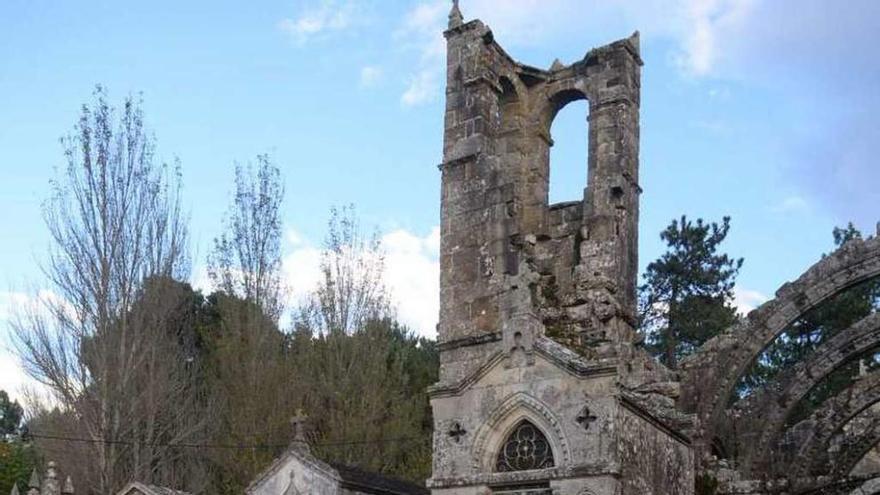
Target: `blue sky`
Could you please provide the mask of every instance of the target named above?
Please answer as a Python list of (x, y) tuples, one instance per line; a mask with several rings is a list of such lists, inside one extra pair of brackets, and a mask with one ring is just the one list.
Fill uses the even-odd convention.
[[(268, 151), (285, 174), (285, 271), (297, 297), (314, 281), (317, 252), (331, 206), (354, 202), (365, 225), (374, 225), (386, 235), (390, 286), (397, 296), (401, 317), (420, 332), (431, 336), (436, 318), (437, 242), (442, 125), (443, 30), (449, 1), (292, 0), (243, 2), (228, 0), (170, 2), (3, 0), (0, 4), (0, 195), (0, 320), (32, 289), (44, 286), (38, 267), (49, 243), (39, 210), (55, 168), (63, 159), (58, 139), (70, 130), (96, 82), (105, 85), (116, 102), (129, 93), (142, 93), (148, 122), (157, 137), (160, 157), (182, 160), (186, 204), (191, 214), (195, 282), (203, 284), (202, 265), (228, 202), (234, 163), (243, 163)], [(662, 252), (658, 231), (680, 214), (715, 220), (730, 214), (733, 223), (726, 250), (747, 259), (739, 280), (741, 305), (755, 305), (831, 249), (831, 228), (851, 220), (869, 233), (880, 218), (880, 172), (872, 146), (880, 140), (876, 117), (880, 112), (880, 57), (880, 1), (852, 0), (843, 7), (829, 0), (461, 0), (465, 18), (482, 18), (513, 57), (531, 65), (548, 68), (555, 58), (571, 64), (590, 49), (641, 30), (644, 61), (641, 112), (642, 266)], [(551, 200), (578, 199), (586, 177), (586, 106), (564, 108), (551, 130), (556, 143), (551, 156)], [(12, 359), (0, 355), (0, 376), (15, 372)]]

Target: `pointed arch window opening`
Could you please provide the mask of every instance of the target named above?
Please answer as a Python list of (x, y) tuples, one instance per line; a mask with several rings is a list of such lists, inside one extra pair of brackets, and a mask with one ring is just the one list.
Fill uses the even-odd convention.
[(589, 142), (588, 136), (589, 130), (589, 104), (584, 98), (564, 103), (554, 116), (550, 124), (549, 135), (553, 143), (549, 150), (548, 205), (559, 205), (574, 201), (582, 201), (584, 197), (584, 190), (587, 186), (588, 176)]
[(528, 420), (521, 420), (508, 436), (499, 450), (496, 462), (496, 472), (509, 472), (551, 468), (555, 466), (553, 454), (551, 446), (543, 432)]

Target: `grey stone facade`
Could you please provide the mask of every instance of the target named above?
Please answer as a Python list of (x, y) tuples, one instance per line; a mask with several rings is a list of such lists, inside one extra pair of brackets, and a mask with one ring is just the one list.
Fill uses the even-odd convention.
[[(880, 238), (854, 239), (824, 258), (795, 281), (783, 285), (774, 298), (696, 351), (673, 373), (642, 352), (635, 324), (639, 197), (639, 117), (641, 60), (638, 34), (587, 52), (583, 59), (567, 66), (556, 60), (546, 70), (521, 64), (509, 56), (481, 21), (466, 22), (454, 1), (447, 36), (447, 72), (441, 203), (441, 240), (440, 381), (431, 391), (435, 422), (433, 477), (427, 482), (433, 493), (447, 495), (519, 493), (571, 495), (682, 494), (752, 494), (865, 493), (878, 473), (864, 458), (880, 441), (880, 416), (872, 407), (880, 401), (880, 372), (866, 373), (858, 382), (821, 405), (811, 417), (792, 425), (792, 412), (816, 386), (836, 370), (880, 348), (880, 319), (874, 313), (835, 335), (748, 400), (737, 401), (733, 390), (754, 361), (787, 327), (819, 304), (859, 284), (880, 277)], [(560, 108), (577, 99), (589, 102), (587, 181), (582, 201), (550, 205), (548, 199), (552, 122)], [(543, 453), (538, 462), (508, 461), (509, 454), (519, 449)], [(525, 430), (530, 444), (519, 438)]]
[(248, 495), (427, 495), (427, 490), (420, 486), (342, 465), (323, 462), (315, 457), (303, 445), (293, 445), (252, 482), (245, 492)]
[(163, 487), (137, 482), (131, 482), (116, 494), (119, 495), (193, 495), (188, 492), (181, 491), (165, 487)]
[(246, 495), (429, 495), (423, 486), (365, 471), (346, 465), (324, 462), (313, 455), (307, 441), (307, 431), (309, 427), (306, 419), (301, 413), (291, 420), (294, 428), (293, 441), (288, 449), (250, 483), (245, 491)]
[[(433, 475), (428, 484), (434, 494), (549, 493), (561, 495), (692, 494), (694, 487), (693, 455), (689, 440), (681, 431), (691, 426), (690, 418), (673, 408), (678, 389), (671, 374), (636, 347), (635, 323), (638, 211), (640, 59), (638, 34), (588, 52), (583, 59), (569, 66), (556, 61), (546, 70), (517, 63), (495, 42), (491, 30), (478, 20), (466, 22), (454, 4), (447, 36), (447, 80), (441, 206), (441, 303), (439, 333), (441, 356), (440, 381), (431, 391), (435, 422)], [(587, 181), (583, 201), (548, 205), (550, 129), (556, 113), (576, 99), (589, 101)], [(546, 448), (511, 443), (511, 436), (524, 421), (542, 432), (553, 458), (529, 469), (509, 470), (499, 457), (514, 449)]]

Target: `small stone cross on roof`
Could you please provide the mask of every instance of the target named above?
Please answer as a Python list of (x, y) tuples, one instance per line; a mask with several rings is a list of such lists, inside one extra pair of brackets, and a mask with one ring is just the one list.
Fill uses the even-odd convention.
[(296, 414), (290, 421), (293, 432), (293, 443), (308, 446), (308, 435), (309, 425), (308, 416), (300, 409), (298, 409)]

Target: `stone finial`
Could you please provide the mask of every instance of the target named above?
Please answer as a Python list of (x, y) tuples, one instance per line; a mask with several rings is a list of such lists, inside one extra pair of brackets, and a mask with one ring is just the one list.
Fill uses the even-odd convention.
[(636, 54), (640, 54), (640, 32), (637, 30), (627, 39), (634, 50)]
[(40, 480), (39, 475), (36, 468), (34, 468), (30, 477), (29, 484), (28, 482), (28, 487), (32, 489), (39, 489), (40, 487)]
[(16, 482), (15, 484), (14, 482), (12, 489), (10, 493), (10, 495), (20, 495), (20, 493)]
[(453, 0), (453, 5), (448, 17), (449, 21), (448, 27), (451, 29), (463, 25), (463, 16), (460, 10), (459, 5), (459, 0)]
[(555, 71), (560, 70), (565, 68), (565, 66), (557, 57), (553, 62), (550, 68), (551, 71)]
[(31, 473), (31, 478), (28, 482), (28, 490), (27, 495), (40, 495), (40, 475), (37, 471), (36, 467)]
[(73, 495), (75, 492), (72, 481), (71, 477), (68, 475), (64, 483), (61, 493), (64, 495)]
[(293, 439), (292, 446), (303, 449), (308, 449), (309, 447), (308, 441), (309, 425), (308, 416), (303, 413), (302, 409), (298, 409), (296, 415), (290, 420), (293, 433)]
[(60, 495), (61, 486), (58, 479), (57, 464), (53, 461), (49, 461), (47, 464), (47, 468), (46, 475), (43, 481), (41, 489), (41, 495)]

